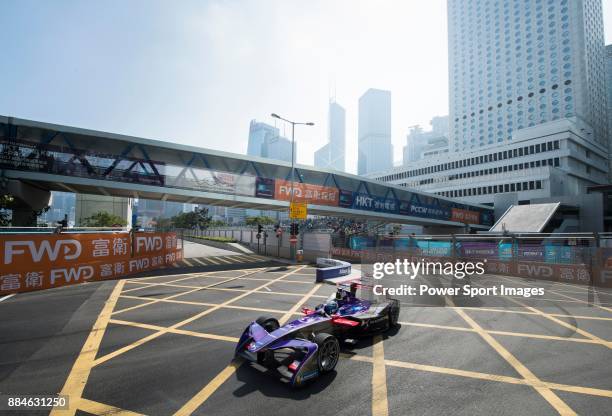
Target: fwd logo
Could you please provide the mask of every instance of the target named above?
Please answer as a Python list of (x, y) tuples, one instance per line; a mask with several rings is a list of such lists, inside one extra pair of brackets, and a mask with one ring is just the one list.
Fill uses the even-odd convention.
[(56, 261), (61, 254), (64, 260), (72, 260), (77, 259), (80, 255), (82, 250), (81, 243), (77, 240), (70, 239), (68, 240), (57, 240), (52, 242), (48, 240), (42, 240), (38, 246), (35, 241), (6, 241), (4, 251), (4, 264), (12, 264), (13, 258), (17, 255), (21, 255), (26, 253), (25, 249), (27, 248), (31, 256), (31, 261), (35, 263), (40, 262), (45, 255), (51, 262)]
[(50, 281), (52, 286), (55, 285), (56, 280), (63, 278), (66, 283), (75, 282), (75, 283), (82, 279), (83, 280), (88, 280), (94, 276), (94, 269), (92, 266), (86, 265), (73, 268), (55, 269), (50, 272)]
[(143, 248), (146, 252), (162, 250), (163, 246), (163, 239), (159, 236), (136, 236), (136, 242), (137, 252), (141, 252)]
[(553, 271), (550, 266), (536, 265), (522, 264), (518, 264), (518, 272), (521, 276), (524, 274), (531, 277), (550, 277), (553, 275)]

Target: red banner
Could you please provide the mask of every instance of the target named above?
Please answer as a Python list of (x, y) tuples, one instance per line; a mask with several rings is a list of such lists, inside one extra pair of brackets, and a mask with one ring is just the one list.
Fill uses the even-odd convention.
[(182, 258), (182, 250), (178, 249), (176, 233), (135, 233), (132, 241), (130, 234), (125, 232), (114, 233), (88, 233), (0, 235), (0, 295), (4, 294), (31, 291), (81, 283), (115, 278), (158, 268), (175, 262)]
[(455, 208), (451, 208), (451, 220), (453, 221), (460, 222), (466, 224), (480, 224), (480, 216), (479, 212), (472, 211), (461, 209)]
[[(295, 182), (293, 186), (294, 192), (294, 202), (304, 202), (312, 204), (338, 206), (339, 196), (339, 192), (337, 188)], [(283, 180), (275, 180), (275, 199), (287, 201), (290, 201), (291, 189), (291, 182)]]

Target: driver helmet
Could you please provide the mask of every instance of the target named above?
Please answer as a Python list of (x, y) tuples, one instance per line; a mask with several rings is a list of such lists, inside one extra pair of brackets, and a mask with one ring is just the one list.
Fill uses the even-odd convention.
[(325, 313), (329, 315), (332, 315), (337, 312), (338, 308), (338, 304), (337, 302), (332, 300), (326, 304), (325, 303), (324, 309)]

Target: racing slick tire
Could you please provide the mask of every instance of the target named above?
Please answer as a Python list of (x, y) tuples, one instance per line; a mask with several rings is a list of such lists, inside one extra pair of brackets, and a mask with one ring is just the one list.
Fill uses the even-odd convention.
[(339, 359), (340, 349), (339, 341), (335, 336), (325, 333), (320, 333), (315, 336), (314, 341), (318, 345), (317, 360), (318, 367), (321, 374), (330, 372), (334, 369)]
[(262, 317), (257, 318), (256, 323), (263, 327), (268, 333), (272, 332), (280, 327), (280, 325), (277, 319), (272, 317), (262, 316)]
[(395, 299), (394, 299), (389, 307), (388, 312), (389, 329), (396, 327), (398, 324), (400, 309), (399, 301)]

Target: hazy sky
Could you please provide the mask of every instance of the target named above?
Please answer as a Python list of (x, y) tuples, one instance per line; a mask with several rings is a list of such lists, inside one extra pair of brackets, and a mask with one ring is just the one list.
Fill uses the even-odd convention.
[[(275, 123), (269, 116), (272, 111), (291, 119), (316, 122), (316, 126), (297, 129), (298, 162), (313, 164), (313, 152), (327, 141), (327, 104), (334, 89), (337, 101), (347, 109), (347, 162), (350, 173), (356, 170), (357, 100), (368, 87), (392, 90), (392, 126), (395, 161), (400, 160), (408, 127), (417, 123), (427, 128), (431, 117), (448, 113), (446, 0), (345, 0), (152, 1), (148, 0), (90, 1), (4, 0), (0, 5), (0, 37), (2, 44), (0, 78), (0, 114), (164, 140), (245, 154), (250, 119)], [(607, 44), (612, 43), (612, 0), (603, 0)]]

